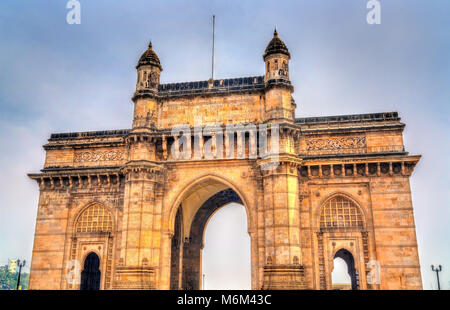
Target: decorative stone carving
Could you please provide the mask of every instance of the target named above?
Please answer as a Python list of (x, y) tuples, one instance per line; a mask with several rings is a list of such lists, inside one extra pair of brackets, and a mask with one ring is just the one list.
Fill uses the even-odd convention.
[(113, 150), (109, 151), (85, 151), (76, 153), (74, 157), (74, 162), (76, 163), (93, 162), (116, 161), (118, 161), (123, 160), (125, 152), (120, 150)]
[(342, 138), (336, 137), (337, 138), (317, 139), (306, 139), (306, 152), (316, 154), (323, 153), (366, 153), (366, 137), (346, 137)]

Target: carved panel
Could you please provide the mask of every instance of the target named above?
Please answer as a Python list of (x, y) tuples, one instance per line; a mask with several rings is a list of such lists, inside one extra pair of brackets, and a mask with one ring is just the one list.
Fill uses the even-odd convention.
[(99, 162), (122, 161), (124, 158), (125, 152), (121, 150), (110, 150), (106, 151), (83, 151), (75, 153), (74, 159), (74, 163), (98, 162)]
[(351, 153), (366, 153), (366, 138), (362, 136), (358, 136), (356, 137), (337, 137), (314, 139), (306, 139), (306, 152), (309, 154), (328, 154)]

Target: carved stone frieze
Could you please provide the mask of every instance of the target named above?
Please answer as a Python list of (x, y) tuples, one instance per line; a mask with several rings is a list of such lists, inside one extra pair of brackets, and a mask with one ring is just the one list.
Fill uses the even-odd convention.
[(353, 153), (357, 152), (366, 153), (366, 138), (363, 136), (357, 136), (355, 137), (335, 137), (331, 138), (309, 139), (306, 140), (306, 152), (316, 154), (323, 153)]
[(115, 161), (120, 161), (124, 159), (125, 152), (121, 150), (110, 150), (108, 151), (83, 151), (75, 153), (74, 159), (74, 163), (96, 162)]

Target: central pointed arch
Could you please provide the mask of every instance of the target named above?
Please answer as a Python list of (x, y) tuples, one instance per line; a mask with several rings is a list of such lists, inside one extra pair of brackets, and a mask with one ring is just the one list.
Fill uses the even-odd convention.
[[(253, 229), (253, 222), (251, 219), (251, 208), (248, 202), (249, 201), (244, 193), (233, 182), (222, 176), (209, 173), (195, 178), (192, 182), (188, 183), (178, 194), (171, 205), (168, 214), (168, 229), (173, 235), (175, 228), (175, 220), (177, 212), (183, 201), (184, 201), (194, 193), (198, 193), (199, 189), (209, 186), (209, 190), (205, 192), (197, 197), (198, 206), (196, 212), (202, 204), (215, 194), (223, 190), (230, 188), (239, 196), (246, 211), (248, 223), (248, 228), (249, 234)], [(192, 212), (191, 216), (195, 215), (195, 212)]]
[[(221, 208), (230, 203), (237, 203), (243, 205), (246, 212), (247, 222), (247, 231), (252, 241), (251, 230), (252, 220), (246, 197), (233, 183), (222, 177), (212, 174), (208, 174), (196, 179), (181, 190), (171, 207), (169, 214), (169, 230), (173, 232), (171, 248), (170, 287), (173, 289), (197, 289), (201, 288), (202, 253), (205, 229), (208, 222), (216, 211)], [(252, 275), (255, 270), (256, 265), (252, 267)]]

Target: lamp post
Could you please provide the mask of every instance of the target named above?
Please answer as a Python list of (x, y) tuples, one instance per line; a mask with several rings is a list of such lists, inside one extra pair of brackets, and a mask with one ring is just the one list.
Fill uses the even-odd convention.
[(203, 284), (202, 282), (203, 286), (202, 284), (202, 290), (205, 290), (205, 275), (204, 273), (202, 279), (203, 277), (203, 282), (202, 280)]
[(20, 283), (21, 271), (22, 267), (24, 267), (26, 263), (26, 262), (24, 259), (21, 263), (20, 259), (18, 259), (17, 262), (19, 268), (19, 272), (17, 281), (16, 290), (19, 290)]
[(442, 271), (442, 267), (440, 264), (437, 269), (436, 267), (435, 269), (434, 265), (431, 265), (431, 267), (432, 271), (436, 272), (437, 279), (438, 289), (439, 290), (440, 290), (440, 286), (439, 273), (440, 272)]

